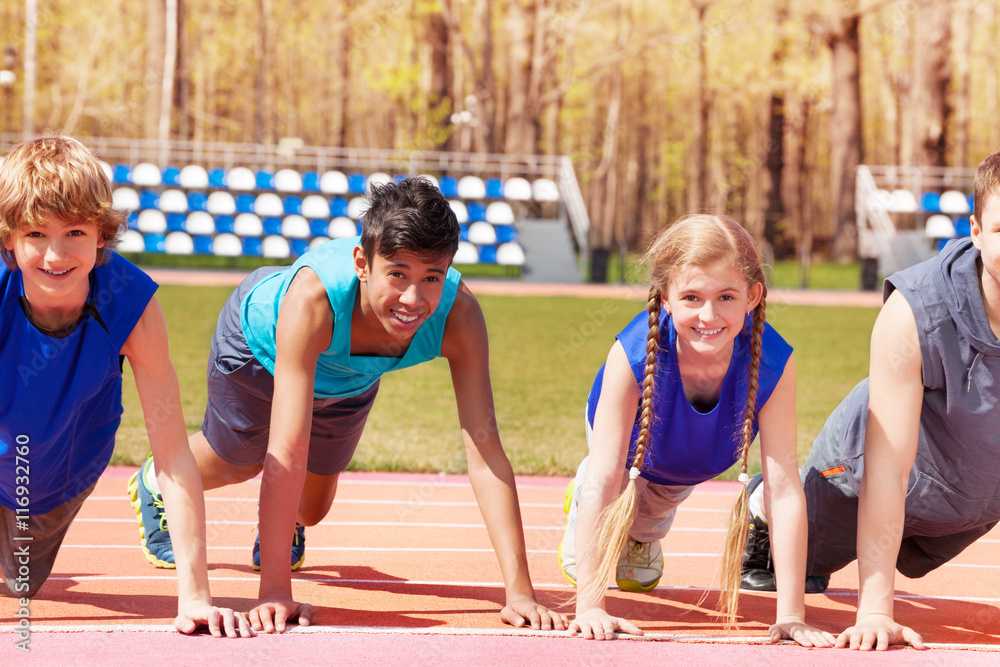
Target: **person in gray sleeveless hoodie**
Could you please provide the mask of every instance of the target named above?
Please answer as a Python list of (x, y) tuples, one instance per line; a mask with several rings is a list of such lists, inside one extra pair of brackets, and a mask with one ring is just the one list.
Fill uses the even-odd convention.
[[(983, 161), (975, 180), (971, 238), (952, 240), (937, 257), (889, 276), (884, 285), (884, 304), (872, 332), (869, 377), (857, 385), (828, 418), (801, 470), (808, 508), (808, 574), (822, 591), (832, 573), (858, 560), (860, 587), (856, 623), (838, 636), (837, 645), (865, 650), (902, 642), (923, 648), (921, 635), (893, 619), (894, 570), (915, 579), (948, 562), (1000, 521), (1000, 303), (1000, 152)], [(768, 591), (774, 580), (767, 552), (766, 522), (758, 515), (751, 525), (751, 538), (744, 557), (743, 588)]]

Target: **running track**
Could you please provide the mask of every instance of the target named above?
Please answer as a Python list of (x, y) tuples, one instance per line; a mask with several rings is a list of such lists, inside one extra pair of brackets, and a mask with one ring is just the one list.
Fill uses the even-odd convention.
[[(0, 597), (0, 664), (133, 664), (152, 654), (173, 665), (249, 664), (482, 664), (611, 665), (666, 658), (696, 664), (783, 664), (789, 660), (804, 664), (996, 664), (1000, 658), (1000, 584), (1000, 530), (994, 531), (949, 564), (920, 580), (897, 579), (896, 618), (922, 633), (932, 650), (895, 649), (886, 654), (861, 654), (838, 650), (807, 650), (793, 645), (765, 646), (763, 638), (775, 612), (773, 594), (743, 594), (739, 635), (727, 634), (714, 613), (715, 592), (699, 605), (704, 589), (711, 589), (734, 483), (714, 482), (702, 485), (680, 509), (675, 526), (663, 543), (666, 567), (661, 586), (647, 595), (609, 591), (608, 610), (631, 619), (646, 631), (645, 638), (591, 643), (560, 634), (515, 630), (499, 622), (504, 587), (467, 477), (346, 472), (330, 515), (307, 533), (307, 563), (292, 579), (295, 596), (316, 606), (315, 626), (247, 640), (214, 640), (206, 636), (184, 637), (171, 630), (177, 600), (174, 573), (150, 567), (140, 552), (134, 515), (124, 494), (131, 468), (109, 468), (68, 534), (50, 580), (30, 606), (30, 654), (15, 649), (16, 600)], [(215, 603), (247, 610), (255, 601), (259, 576), (249, 567), (259, 481), (207, 492), (210, 577)], [(518, 478), (530, 568), (540, 602), (571, 614), (573, 589), (560, 576), (555, 558), (564, 523), (561, 505), (566, 478)], [(857, 583), (855, 568), (835, 574), (827, 594), (807, 598), (808, 620), (834, 634), (852, 621)], [(643, 299), (644, 288), (536, 285), (496, 281), (470, 283), (478, 294), (520, 294)], [(793, 305), (881, 305), (878, 294), (772, 291), (768, 301)], [(235, 284), (243, 274), (158, 271), (153, 278), (162, 283)]]

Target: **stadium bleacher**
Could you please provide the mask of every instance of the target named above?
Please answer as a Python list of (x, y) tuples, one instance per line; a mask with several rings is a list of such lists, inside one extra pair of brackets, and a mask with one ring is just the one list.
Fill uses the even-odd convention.
[[(328, 240), (358, 235), (368, 202), (365, 196), (374, 185), (400, 181), (404, 176), (382, 172), (302, 171), (286, 168), (274, 172), (238, 166), (227, 170), (196, 165), (159, 167), (150, 163), (104, 165), (114, 185), (113, 206), (130, 214), (119, 249), (123, 252), (186, 255), (246, 256), (292, 259)], [(455, 264), (493, 264), (518, 268), (525, 264), (525, 253), (518, 241), (516, 210), (526, 202), (559, 202), (560, 191), (553, 179), (487, 178), (469, 175), (458, 177), (446, 174), (438, 177), (426, 175), (448, 199), (463, 230)]]

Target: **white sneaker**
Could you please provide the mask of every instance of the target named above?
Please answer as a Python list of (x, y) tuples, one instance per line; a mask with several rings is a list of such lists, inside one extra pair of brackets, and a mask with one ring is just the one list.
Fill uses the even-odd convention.
[(663, 560), (661, 544), (659, 540), (647, 543), (641, 543), (629, 537), (627, 544), (618, 561), (616, 573), (616, 581), (621, 590), (633, 592), (646, 592), (656, 587), (662, 575), (663, 569)]

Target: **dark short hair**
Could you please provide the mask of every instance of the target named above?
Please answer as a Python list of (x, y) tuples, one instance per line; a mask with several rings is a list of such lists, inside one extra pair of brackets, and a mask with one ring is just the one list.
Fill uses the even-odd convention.
[(371, 264), (376, 254), (389, 258), (401, 251), (413, 252), (426, 261), (435, 261), (445, 257), (450, 261), (458, 250), (460, 227), (448, 201), (437, 187), (430, 180), (419, 178), (406, 178), (399, 182), (374, 186), (368, 196), (371, 205), (363, 215), (361, 243), (367, 262)]

